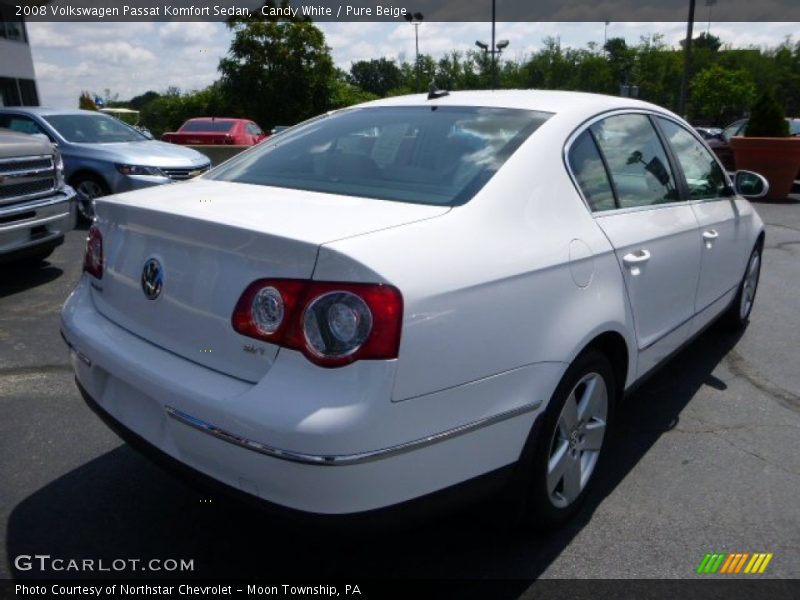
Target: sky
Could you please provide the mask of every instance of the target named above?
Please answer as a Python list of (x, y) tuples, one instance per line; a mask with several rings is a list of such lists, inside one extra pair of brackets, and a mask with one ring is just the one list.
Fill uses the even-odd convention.
[[(161, 92), (172, 86), (188, 91), (205, 87), (218, 78), (217, 64), (228, 51), (231, 35), (222, 23), (209, 22), (73, 23), (27, 22), (41, 104), (54, 107), (77, 107), (77, 99), (83, 89), (102, 96), (106, 89), (123, 100), (150, 90)], [(400, 60), (414, 60), (414, 27), (407, 23), (319, 23), (337, 66), (347, 71), (353, 61), (384, 57)], [(511, 42), (504, 56), (518, 60), (541, 47), (544, 37), (560, 37), (563, 46), (582, 47), (593, 41), (603, 45), (604, 23), (527, 23), (497, 23), (496, 40), (506, 39)], [(475, 40), (489, 41), (491, 34), (490, 23), (458, 23), (424, 22), (419, 27), (420, 52), (439, 57), (453, 49), (463, 51), (474, 49)], [(775, 46), (799, 31), (798, 23), (711, 23), (710, 32), (734, 47)], [(612, 22), (607, 27), (607, 37), (624, 37), (629, 44), (636, 44), (641, 36), (661, 34), (667, 44), (676, 46), (685, 35), (685, 23), (630, 23)], [(695, 35), (710, 28), (699, 16), (695, 26)]]

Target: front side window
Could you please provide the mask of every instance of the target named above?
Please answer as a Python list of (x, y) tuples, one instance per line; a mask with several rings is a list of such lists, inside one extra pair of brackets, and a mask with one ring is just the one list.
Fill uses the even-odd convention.
[(594, 124), (590, 128), (605, 159), (617, 194), (617, 200), (620, 208), (643, 207), (678, 201), (680, 199), (673, 174), (666, 153), (656, 132), (648, 117), (642, 114), (627, 114), (608, 117)]
[(100, 114), (66, 114), (64, 115), (49, 115), (43, 117), (63, 138), (72, 143), (107, 143), (148, 141), (146, 137), (131, 127), (115, 118)]
[(225, 163), (205, 177), (210, 179), (432, 205), (455, 205), (464, 203), (474, 196), (511, 155), (552, 114), (528, 110), (446, 106), (402, 106), (398, 107), (370, 107), (344, 110), (296, 127)]
[(717, 161), (705, 147), (692, 135), (682, 127), (670, 120), (658, 117), (658, 121), (677, 158), (685, 177), (691, 199), (710, 199), (726, 197), (730, 195), (727, 180)]

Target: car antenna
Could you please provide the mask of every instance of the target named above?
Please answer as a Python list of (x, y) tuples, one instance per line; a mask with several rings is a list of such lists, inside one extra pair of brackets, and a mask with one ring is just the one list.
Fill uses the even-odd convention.
[(429, 88), (427, 99), (430, 100), (441, 98), (449, 95), (449, 91), (437, 89), (436, 83), (432, 81)]

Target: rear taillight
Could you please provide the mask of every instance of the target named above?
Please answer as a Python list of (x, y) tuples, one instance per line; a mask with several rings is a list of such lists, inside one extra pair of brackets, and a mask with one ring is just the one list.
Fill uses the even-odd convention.
[(300, 351), (315, 364), (327, 367), (342, 366), (361, 359), (392, 359), (398, 356), (403, 307), (401, 293), (393, 286), (378, 284), (340, 283), (285, 279), (264, 279), (252, 283), (240, 297), (232, 317), (233, 328), (240, 334)]
[(88, 232), (86, 250), (84, 260), (83, 270), (87, 272), (98, 279), (102, 279), (103, 275), (103, 242), (102, 235), (99, 229), (96, 225), (92, 225)]

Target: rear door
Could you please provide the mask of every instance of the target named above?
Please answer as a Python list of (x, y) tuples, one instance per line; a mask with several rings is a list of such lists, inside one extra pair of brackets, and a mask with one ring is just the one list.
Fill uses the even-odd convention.
[(623, 275), (634, 318), (639, 356), (638, 376), (643, 374), (680, 346), (689, 337), (701, 260), (697, 221), (690, 205), (682, 199), (674, 168), (649, 116), (642, 113), (625, 113), (605, 117), (595, 122), (574, 141), (570, 149), (570, 166), (598, 223), (613, 246)]
[[(725, 301), (727, 295), (735, 290), (741, 280), (749, 252), (745, 239), (746, 231), (736, 203), (736, 197), (716, 159), (695, 136), (675, 121), (657, 116), (656, 121), (663, 132), (677, 159), (678, 168), (685, 183), (691, 206), (699, 223), (697, 242), (701, 249), (701, 270), (695, 303), (695, 312), (700, 313), (719, 301)], [(709, 318), (719, 311), (712, 310)]]

